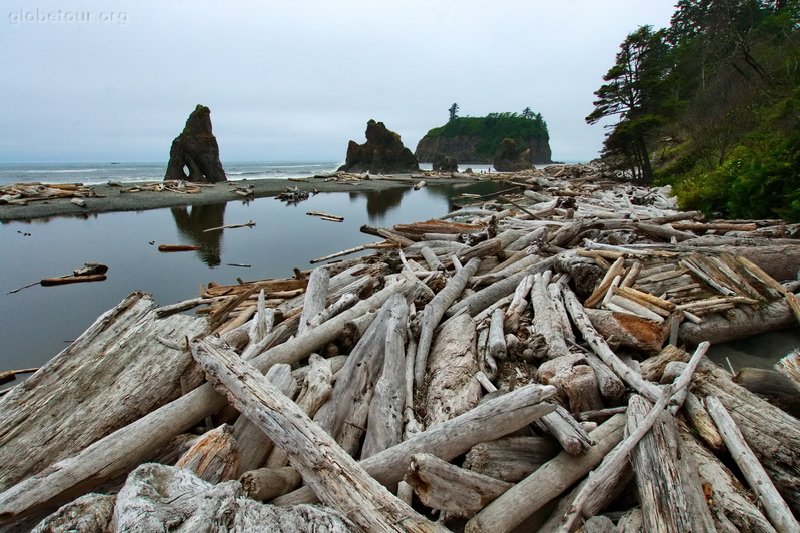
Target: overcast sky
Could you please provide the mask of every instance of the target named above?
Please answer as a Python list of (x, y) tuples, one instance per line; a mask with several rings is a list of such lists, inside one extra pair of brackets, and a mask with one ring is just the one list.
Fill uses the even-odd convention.
[(364, 1), (360, 0), (230, 1), (49, 2), (17, 0), (0, 7), (0, 72), (0, 162), (166, 161), (170, 144), (197, 103), (209, 105), (223, 160), (343, 160), (349, 138), (362, 142), (366, 121), (373, 117), (399, 133), (412, 151), (426, 131), (447, 121), (449, 105), (458, 102), (462, 116), (531, 108), (542, 113), (549, 126), (554, 159), (570, 161), (594, 158), (602, 145), (603, 127), (586, 125), (583, 118), (592, 111), (593, 96), (625, 36), (640, 25), (667, 26), (674, 0), (428, 0)]

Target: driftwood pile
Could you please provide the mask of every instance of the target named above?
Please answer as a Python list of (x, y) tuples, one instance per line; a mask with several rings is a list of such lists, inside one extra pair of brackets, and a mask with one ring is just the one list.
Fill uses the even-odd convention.
[(50, 184), (43, 184), (35, 182), (27, 182), (0, 186), (0, 205), (26, 205), (31, 202), (52, 200), (58, 198), (70, 198), (74, 200), (79, 201), (84, 198), (93, 197), (98, 197), (96, 191), (91, 187), (76, 183)]
[(203, 187), (214, 186), (211, 184), (207, 184), (188, 182), (184, 180), (166, 180), (161, 182), (153, 183), (139, 184), (125, 187), (120, 182), (109, 181), (108, 184), (115, 187), (120, 187), (119, 193), (156, 192), (172, 192), (182, 194), (193, 194), (200, 193)]
[[(591, 177), (552, 176), (515, 176), (521, 194), (468, 207), (437, 220), (361, 230), (384, 238), (375, 254), (296, 273), (293, 278), (204, 287), (199, 298), (157, 309), (148, 296), (135, 293), (103, 316), (75, 343), (0, 401), (0, 523), (37, 524), (37, 531), (61, 530), (416, 531), (797, 531), (800, 508), (800, 424), (796, 418), (733, 381), (729, 373), (704, 358), (708, 345), (796, 324), (799, 254), (794, 227), (775, 221), (703, 221), (697, 213), (679, 213), (668, 190), (623, 186)], [(800, 356), (793, 352), (776, 367), (791, 394), (800, 395)], [(201, 305), (198, 318), (176, 313)]]

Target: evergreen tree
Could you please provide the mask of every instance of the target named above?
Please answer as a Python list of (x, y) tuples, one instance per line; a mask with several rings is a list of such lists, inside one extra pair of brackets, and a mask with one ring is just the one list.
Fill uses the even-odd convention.
[(452, 122), (458, 118), (458, 112), (460, 108), (458, 104), (457, 103), (453, 103), (451, 107), (449, 109), (449, 122)]
[(532, 111), (530, 107), (526, 107), (522, 112), (522, 117), (528, 119), (534, 119), (535, 115), (533, 111)]

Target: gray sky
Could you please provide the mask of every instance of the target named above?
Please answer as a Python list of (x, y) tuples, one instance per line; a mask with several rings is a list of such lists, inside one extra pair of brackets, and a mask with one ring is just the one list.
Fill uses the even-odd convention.
[(129, 161), (166, 161), (170, 144), (197, 103), (209, 105), (223, 160), (343, 160), (349, 138), (362, 142), (366, 121), (373, 117), (399, 133), (411, 150), (428, 129), (446, 123), (450, 104), (458, 102), (462, 116), (521, 110), (527, 106), (541, 113), (549, 126), (554, 160), (582, 160), (595, 157), (602, 144), (603, 127), (585, 125), (584, 118), (592, 109), (593, 92), (612, 63), (620, 42), (640, 25), (667, 26), (674, 0), (428, 0), (364, 1), (360, 0), (230, 1), (49, 2), (16, 0), (0, 7), (0, 60), (0, 162)]

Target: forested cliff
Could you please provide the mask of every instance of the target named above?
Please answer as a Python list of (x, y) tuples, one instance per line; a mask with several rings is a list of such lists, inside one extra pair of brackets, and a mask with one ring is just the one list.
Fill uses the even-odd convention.
[(656, 30), (646, 25), (628, 35), (596, 94), (595, 109), (586, 119), (591, 124), (611, 117), (615, 122), (604, 143), (603, 159), (630, 172), (636, 180), (673, 184), (683, 206), (729, 217), (783, 217), (794, 220), (800, 219), (800, 62), (800, 0), (679, 0), (668, 28)]

